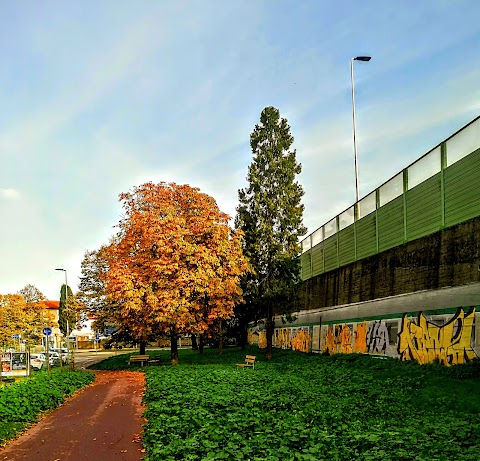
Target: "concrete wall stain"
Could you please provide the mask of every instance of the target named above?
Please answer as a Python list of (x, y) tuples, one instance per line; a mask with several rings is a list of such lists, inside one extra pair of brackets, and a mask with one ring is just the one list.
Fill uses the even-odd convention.
[(309, 279), (301, 283), (299, 293), (299, 304), (302, 310), (308, 310), (359, 302), (423, 290), (430, 290), (446, 287), (454, 287), (480, 281), (480, 216), (468, 221), (382, 252)]

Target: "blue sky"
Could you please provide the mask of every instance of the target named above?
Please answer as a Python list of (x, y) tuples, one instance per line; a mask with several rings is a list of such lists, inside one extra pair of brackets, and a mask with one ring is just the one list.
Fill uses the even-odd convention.
[(364, 196), (480, 113), (480, 4), (478, 0), (333, 1), (266, 0), (245, 2), (203, 1), (0, 1), (0, 229), (0, 294), (15, 292), (31, 282), (49, 298), (58, 300), (63, 274), (53, 269), (67, 268), (69, 283), (75, 291), (83, 253), (107, 242), (120, 215), (118, 194), (146, 181), (188, 183), (213, 196), (223, 211), (234, 217), (238, 190), (246, 185), (245, 178), (252, 158), (248, 138), (264, 106), (275, 105), (290, 123), (299, 162), (304, 166), (299, 179), (305, 190), (305, 223), (311, 232), (353, 203), (355, 195), (351, 112), (350, 57), (365, 54), (373, 57), (369, 63), (356, 62), (355, 75), (360, 194)]

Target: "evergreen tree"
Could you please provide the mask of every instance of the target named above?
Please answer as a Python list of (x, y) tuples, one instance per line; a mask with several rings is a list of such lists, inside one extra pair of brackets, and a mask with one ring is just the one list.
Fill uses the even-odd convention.
[[(60, 296), (59, 315), (59, 328), (62, 333), (67, 337), (67, 334), (72, 332), (76, 325), (76, 313), (75, 300), (72, 291), (70, 287), (63, 284), (61, 288)], [(67, 321), (68, 323), (68, 329), (67, 326)]]
[(236, 227), (244, 232), (244, 253), (249, 260), (255, 274), (245, 275), (242, 285), (245, 303), (237, 309), (243, 322), (266, 317), (267, 343), (267, 359), (272, 357), (272, 339), (274, 328), (273, 315), (287, 313), (293, 311), (296, 297), (296, 286), (299, 280), (300, 267), (298, 255), (300, 251), (299, 238), (307, 232), (303, 224), (303, 213), (304, 207), (301, 203), (304, 188), (294, 179), (301, 171), (301, 165), (297, 163), (295, 150), (290, 150), (294, 140), (286, 119), (280, 117), (280, 111), (273, 107), (265, 107), (260, 116), (260, 123), (256, 125), (250, 137), (250, 143), (253, 156), (247, 175), (248, 187), (239, 191), (239, 203), (235, 223)]

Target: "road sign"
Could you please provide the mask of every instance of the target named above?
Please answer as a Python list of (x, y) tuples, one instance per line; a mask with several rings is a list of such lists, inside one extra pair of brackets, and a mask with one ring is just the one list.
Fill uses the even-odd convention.
[(51, 328), (47, 327), (43, 329), (43, 334), (47, 336), (51, 335), (52, 332)]
[(12, 337), (12, 339), (19, 339), (20, 337), (20, 335), (18, 334), (13, 334)]

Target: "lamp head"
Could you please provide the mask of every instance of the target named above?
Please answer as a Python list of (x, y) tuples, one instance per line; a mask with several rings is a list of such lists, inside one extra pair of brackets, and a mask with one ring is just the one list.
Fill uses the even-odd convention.
[(369, 56), (358, 56), (352, 59), (354, 59), (355, 60), (367, 62), (371, 60), (371, 57)]
[(57, 271), (67, 271), (65, 269), (59, 268), (54, 269)]

